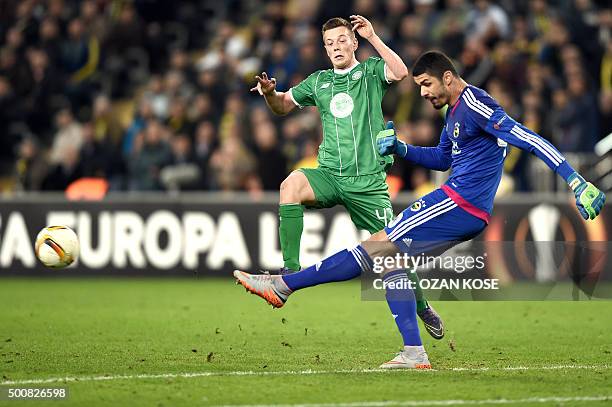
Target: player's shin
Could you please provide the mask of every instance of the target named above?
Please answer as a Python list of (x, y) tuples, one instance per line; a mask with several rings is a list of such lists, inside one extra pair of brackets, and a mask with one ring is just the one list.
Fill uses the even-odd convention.
[(411, 288), (412, 284), (405, 271), (395, 271), (384, 275), (383, 280), (386, 292), (386, 299), (397, 326), (402, 336), (405, 347), (422, 346), (417, 319), (415, 295)]
[(358, 277), (363, 272), (371, 270), (373, 262), (363, 247), (360, 245), (352, 249), (345, 249), (323, 260), (315, 265), (309, 267), (297, 273), (286, 275), (282, 277), (286, 285), (293, 291), (308, 287), (330, 282), (343, 281)]
[(302, 205), (296, 203), (294, 204), (281, 204), (279, 207), (279, 232), (280, 244), (284, 262), (284, 267), (294, 271), (300, 270), (299, 254), (300, 252), (300, 242), (303, 229), (303, 216), (304, 210)]

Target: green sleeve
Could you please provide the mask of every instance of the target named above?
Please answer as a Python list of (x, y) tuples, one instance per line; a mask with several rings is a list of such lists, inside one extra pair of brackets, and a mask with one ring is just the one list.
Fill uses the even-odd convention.
[(387, 88), (392, 82), (387, 80), (385, 70), (386, 63), (382, 58), (378, 57), (370, 57), (366, 62), (370, 72), (382, 83), (384, 88)]
[(303, 108), (305, 106), (316, 106), (316, 85), (321, 71), (317, 71), (306, 78), (297, 85), (293, 87), (289, 90), (291, 97), (293, 101), (299, 108)]

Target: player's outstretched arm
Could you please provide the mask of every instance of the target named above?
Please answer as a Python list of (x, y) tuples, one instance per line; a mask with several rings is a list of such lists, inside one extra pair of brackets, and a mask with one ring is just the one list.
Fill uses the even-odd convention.
[(522, 149), (533, 153), (545, 162), (551, 169), (564, 178), (574, 193), (576, 200), (576, 205), (582, 217), (586, 220), (592, 220), (596, 218), (602, 209), (606, 199), (606, 195), (591, 183), (586, 181), (566, 160), (564, 156), (551, 144), (536, 133), (517, 123), (513, 128), (514, 132), (508, 133), (504, 135), (503, 139), (509, 143)]
[(386, 129), (379, 132), (377, 136), (377, 145), (379, 154), (383, 156), (387, 155), (394, 154), (429, 169), (440, 171), (445, 171), (449, 169), (452, 163), (451, 146), (445, 131), (442, 132), (438, 146), (434, 147), (422, 147), (410, 145), (398, 139), (393, 122), (389, 121), (386, 126)]
[(296, 106), (288, 92), (276, 92), (276, 78), (268, 78), (266, 72), (262, 72), (261, 76), (256, 76), (257, 85), (249, 90), (252, 91), (256, 91), (263, 96), (272, 112), (278, 115), (285, 115), (292, 111)]
[(350, 18), (353, 25), (353, 31), (355, 31), (362, 37), (370, 42), (385, 62), (385, 74), (388, 81), (399, 81), (408, 76), (408, 69), (400, 57), (383, 42), (376, 34), (370, 21), (360, 15), (351, 15)]
[[(490, 113), (490, 119), (482, 123), (488, 132), (512, 145), (534, 154), (548, 165), (551, 169), (564, 178), (576, 196), (576, 205), (581, 215), (585, 220), (594, 219), (598, 216), (605, 202), (605, 194), (581, 176), (566, 160), (556, 147), (536, 133), (516, 121), (507, 115), (500, 106)], [(480, 117), (489, 111), (483, 111), (479, 115), (475, 115), (476, 121), (480, 121)], [(491, 108), (493, 107), (480, 105), (479, 109)]]

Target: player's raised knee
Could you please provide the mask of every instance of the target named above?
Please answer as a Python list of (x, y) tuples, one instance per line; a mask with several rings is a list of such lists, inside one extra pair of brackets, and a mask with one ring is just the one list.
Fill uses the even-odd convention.
[(294, 171), (280, 184), (280, 204), (293, 203), (302, 203), (306, 201), (314, 200), (314, 195), (306, 177), (301, 171)]
[(299, 202), (298, 199), (299, 181), (298, 177), (294, 176), (294, 173), (292, 173), (283, 180), (280, 186), (280, 203), (294, 203)]

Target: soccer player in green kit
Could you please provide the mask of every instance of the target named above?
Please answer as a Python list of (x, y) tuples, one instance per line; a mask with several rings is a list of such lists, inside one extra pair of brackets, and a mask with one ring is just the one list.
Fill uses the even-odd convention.
[[(294, 170), (281, 184), (279, 214), (280, 221), (279, 234), (284, 263), (281, 273), (289, 273), (300, 270), (299, 256), (304, 208), (327, 208), (342, 204), (347, 209), (355, 226), (373, 233), (383, 229), (393, 217), (385, 170), (392, 164), (393, 159), (379, 154), (376, 147), (376, 134), (385, 127), (381, 103), (383, 96), (392, 82), (399, 81), (408, 76), (408, 69), (399, 56), (382, 42), (367, 19), (353, 14), (350, 22), (342, 18), (331, 18), (322, 27), (323, 43), (333, 68), (312, 73), (308, 78), (286, 92), (276, 92), (276, 81), (265, 73), (255, 77), (258, 85), (250, 90), (260, 92), (273, 113), (280, 115), (288, 114), (297, 107), (314, 106), (318, 108), (323, 126), (323, 139), (318, 152), (319, 168)], [(418, 314), (431, 336), (439, 340), (444, 336), (444, 329), (441, 319), (427, 302), (419, 287), (415, 292)], [(359, 45), (355, 31), (372, 45), (381, 57), (371, 57), (361, 63), (354, 55)], [(413, 278), (417, 278), (415, 273), (408, 273)]]

